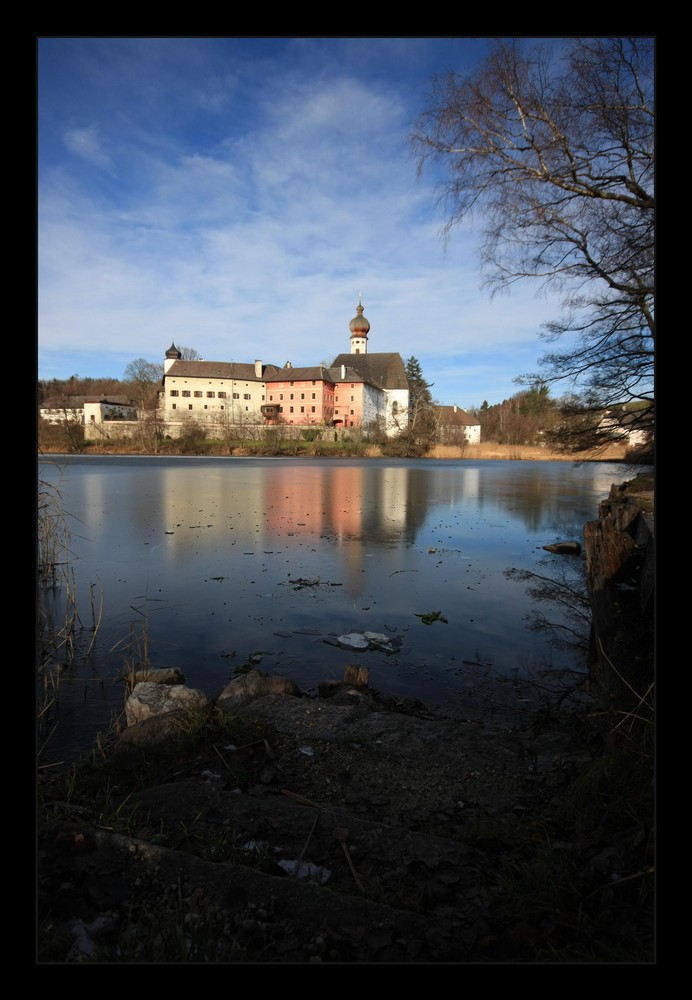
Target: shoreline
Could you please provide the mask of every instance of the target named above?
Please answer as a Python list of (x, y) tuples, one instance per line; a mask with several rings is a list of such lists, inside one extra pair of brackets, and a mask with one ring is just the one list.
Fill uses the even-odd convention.
[(156, 452), (116, 446), (91, 446), (68, 453), (63, 449), (38, 448), (38, 457), (55, 456), (97, 456), (145, 457), (149, 458), (170, 457), (240, 458), (247, 457), (326, 458), (353, 458), (358, 459), (381, 458), (405, 458), (440, 461), (560, 461), (572, 463), (593, 462), (621, 463), (625, 465), (653, 465), (653, 462), (642, 462), (628, 455), (628, 449), (622, 445), (613, 445), (606, 449), (569, 453), (557, 452), (536, 446), (488, 444), (461, 446), (438, 445), (425, 455), (417, 456), (394, 456), (383, 454), (379, 446), (365, 446), (360, 452), (344, 449), (336, 449), (331, 453), (317, 452), (306, 442), (306, 447), (289, 453), (285, 451), (263, 454), (248, 448), (239, 447), (231, 450), (219, 448), (205, 449), (203, 453), (161, 449)]

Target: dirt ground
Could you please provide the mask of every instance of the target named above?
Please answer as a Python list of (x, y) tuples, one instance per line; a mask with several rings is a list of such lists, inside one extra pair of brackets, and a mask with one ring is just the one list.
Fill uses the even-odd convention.
[(603, 843), (586, 844), (560, 830), (551, 817), (564, 790), (602, 749), (602, 736), (584, 721), (588, 697), (578, 689), (558, 704), (538, 706), (519, 692), (513, 703), (469, 713), (387, 698), (369, 690), (340, 687), (328, 699), (269, 695), (240, 710), (234, 721), (237, 742), (215, 729), (189, 754), (167, 752), (145, 767), (142, 748), (117, 747), (108, 761), (110, 797), (89, 798), (90, 783), (104, 789), (103, 765), (86, 767), (72, 786), (54, 775), (40, 782), (37, 962), (42, 963), (429, 963), (556, 961), (568, 954), (592, 955), (582, 942), (596, 932), (570, 927), (568, 952), (542, 948), (537, 938), (565, 943), (553, 912), (532, 912), (530, 919), (503, 910), (503, 856), (525, 850), (549, 828), (580, 868), (583, 885), (568, 905), (578, 909), (580, 892), (606, 883), (628, 862), (622, 846), (605, 853)]

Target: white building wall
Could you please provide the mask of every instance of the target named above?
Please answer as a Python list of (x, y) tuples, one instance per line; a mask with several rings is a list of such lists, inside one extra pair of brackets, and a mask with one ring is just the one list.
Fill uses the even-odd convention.
[(474, 425), (466, 425), (464, 429), (466, 440), (471, 444), (479, 444), (481, 439), (481, 424), (476, 424)]
[(84, 411), (83, 407), (68, 407), (64, 408), (40, 408), (40, 417), (52, 425), (67, 423), (84, 423)]
[(165, 419), (180, 419), (187, 415), (199, 420), (212, 419), (218, 421), (222, 414), (227, 421), (239, 423), (261, 421), (260, 407), (266, 402), (266, 383), (249, 380), (196, 378), (178, 378), (166, 376), (165, 380), (162, 405)]
[(374, 422), (379, 422), (380, 417), (384, 418), (386, 406), (386, 394), (374, 386), (364, 383), (362, 399), (363, 401), (363, 411), (362, 420), (363, 428), (366, 429)]
[(122, 404), (103, 402), (85, 402), (83, 411), (85, 424), (100, 424), (112, 420), (134, 420), (137, 416), (137, 411), (135, 407)]

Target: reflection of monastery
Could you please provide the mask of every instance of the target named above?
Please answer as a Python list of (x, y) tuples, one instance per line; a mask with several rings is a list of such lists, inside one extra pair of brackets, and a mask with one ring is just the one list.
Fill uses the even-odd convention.
[(283, 368), (257, 360), (252, 363), (244, 363), (182, 360), (181, 353), (173, 344), (166, 353), (160, 408), (162, 418), (171, 425), (191, 417), (198, 420), (232, 425), (261, 423), (269, 426), (279, 424), (341, 428), (381, 429), (390, 437), (405, 427), (408, 421), (409, 389), (403, 361), (399, 353), (368, 353), (369, 323), (359, 300), (356, 316), (350, 322), (350, 353), (338, 355), (331, 364), (297, 368), (287, 361)]

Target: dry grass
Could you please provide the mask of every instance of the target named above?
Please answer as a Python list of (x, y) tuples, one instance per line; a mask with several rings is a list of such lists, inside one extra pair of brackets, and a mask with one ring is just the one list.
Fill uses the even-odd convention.
[[(592, 461), (622, 461), (626, 459), (627, 447), (623, 445), (613, 445), (605, 449), (573, 453), (565, 453), (538, 446), (506, 445), (489, 442), (462, 446), (437, 444), (424, 458), (440, 460), (564, 461), (569, 462)], [(108, 454), (112, 455), (149, 454), (141, 445), (132, 441), (124, 442), (110, 441), (106, 443), (90, 442), (84, 449), (85, 454)], [(228, 447), (209, 441), (204, 453), (210, 457), (228, 456)], [(318, 450), (320, 443), (301, 443), (300, 454), (305, 458), (325, 453)], [(380, 446), (364, 444), (361, 457), (370, 458), (383, 457)], [(159, 449), (159, 454), (182, 454), (177, 442), (167, 442)], [(233, 456), (253, 455), (253, 448), (240, 446), (233, 449)], [(342, 454), (338, 447), (333, 447), (334, 458)], [(54, 453), (50, 445), (42, 449), (46, 452)], [(59, 452), (65, 449), (54, 448)]]
[(489, 442), (462, 446), (448, 445), (436, 445), (427, 456), (434, 459), (499, 460), (552, 461), (586, 461), (590, 460), (613, 461), (624, 460), (627, 449), (624, 445), (612, 445), (605, 450), (580, 452), (570, 454), (554, 451), (544, 447), (536, 446), (506, 445)]

